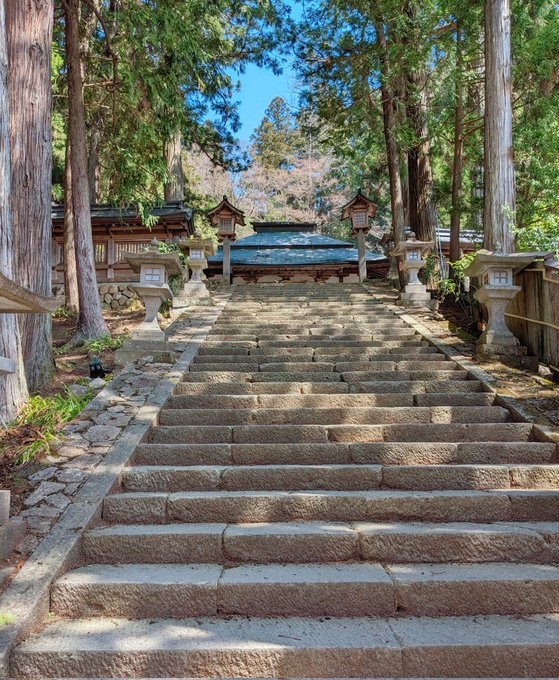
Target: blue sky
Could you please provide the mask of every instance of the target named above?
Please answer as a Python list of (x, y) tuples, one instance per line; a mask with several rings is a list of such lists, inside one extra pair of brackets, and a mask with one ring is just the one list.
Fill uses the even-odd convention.
[[(260, 123), (268, 106), (274, 97), (279, 96), (283, 97), (290, 106), (297, 108), (297, 86), (294, 73), (289, 64), (285, 64), (282, 75), (275, 76), (272, 71), (251, 65), (247, 67), (246, 72), (239, 77), (241, 84), (241, 89), (235, 98), (241, 102), (239, 111), (242, 127), (238, 134), (239, 139), (243, 142), (248, 142), (253, 131)], [(292, 17), (296, 19), (300, 18), (303, 2), (302, 0), (286, 0), (292, 9)]]
[(290, 68), (286, 67), (281, 75), (275, 76), (272, 71), (249, 65), (240, 78), (241, 84), (241, 89), (237, 96), (240, 101), (239, 112), (242, 128), (237, 134), (241, 142), (248, 142), (251, 134), (260, 123), (268, 106), (274, 97), (279, 96), (283, 97), (289, 105), (295, 108), (297, 104), (296, 84), (294, 75)]

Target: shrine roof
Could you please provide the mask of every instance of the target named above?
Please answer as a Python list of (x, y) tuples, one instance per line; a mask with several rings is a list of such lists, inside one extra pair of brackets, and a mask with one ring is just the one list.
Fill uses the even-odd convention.
[[(319, 247), (303, 248), (262, 248), (258, 249), (237, 247), (231, 246), (231, 265), (238, 265), (266, 267), (267, 266), (300, 266), (309, 265), (358, 263), (358, 250), (350, 246), (343, 248), (323, 248)], [(367, 261), (386, 261), (386, 257), (377, 253), (367, 252), (366, 257)], [(223, 260), (223, 252), (220, 247), (216, 256), (207, 258), (210, 264), (220, 264)]]
[[(119, 208), (115, 206), (107, 204), (92, 204), (90, 208), (92, 220), (101, 222), (106, 221), (112, 221), (127, 222), (141, 220), (136, 206), (132, 205), (125, 208)], [(150, 210), (150, 214), (163, 219), (173, 219), (189, 222), (193, 219), (193, 210), (179, 201), (167, 202), (154, 207)], [(63, 221), (64, 215), (64, 204), (54, 204), (52, 207), (52, 218), (54, 222), (59, 221)]]
[(242, 248), (249, 249), (270, 248), (331, 248), (347, 248), (352, 246), (349, 243), (320, 234), (309, 231), (265, 231), (240, 239), (232, 246), (232, 250)]

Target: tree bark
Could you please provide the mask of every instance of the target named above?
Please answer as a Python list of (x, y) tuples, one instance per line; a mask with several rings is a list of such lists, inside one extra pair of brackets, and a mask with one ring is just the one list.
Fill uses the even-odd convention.
[(409, 90), (407, 94), (407, 116), (418, 142), (408, 150), (409, 217), (409, 224), (419, 240), (424, 241), (434, 241), (435, 237), (436, 221), (434, 206), (432, 201), (433, 185), (433, 175), (431, 159), (431, 144), (427, 124), (427, 96), (424, 72), (415, 72), (409, 76)]
[(71, 203), (74, 221), (77, 275), (79, 294), (79, 314), (75, 339), (80, 340), (98, 337), (109, 334), (102, 312), (96, 277), (94, 253), (91, 224), (86, 143), (86, 133), (80, 49), (79, 22), (80, 0), (66, 0), (66, 46), (68, 81), (68, 132), (71, 150)]
[(396, 127), (395, 104), (392, 88), (389, 84), (389, 71), (387, 42), (383, 23), (377, 23), (376, 28), (380, 50), (381, 78), (381, 91), (383, 110), (384, 131), (389, 175), (392, 221), (392, 231), (396, 244), (404, 240), (405, 221), (404, 204), (400, 171), (400, 165), (399, 152), (395, 136)]
[(65, 307), (69, 310), (77, 313), (79, 310), (79, 297), (77, 276), (74, 225), (74, 221), (72, 208), (71, 187), (71, 151), (69, 137), (67, 137), (66, 148), (64, 182), (64, 275)]
[(100, 195), (100, 166), (99, 161), (102, 135), (100, 129), (96, 126), (91, 133), (90, 137), (88, 159), (88, 180), (90, 203), (95, 204), (99, 203)]
[[(52, 103), (51, 80), (51, 57), (54, 11), (54, 0), (9, 0), (6, 4), (6, 28), (8, 51), (9, 75), (11, 158), (11, 203), (14, 232), (15, 272), (17, 282), (34, 292), (47, 296), (51, 296), (51, 251), (52, 229), (51, 205), (52, 185), (52, 148), (51, 117)], [(54, 369), (52, 353), (52, 320), (50, 314), (31, 314), (19, 316), (24, 362), (28, 385), (31, 390), (39, 389), (49, 380)]]
[(455, 93), (456, 101), (455, 105), (454, 150), (452, 180), (452, 202), (450, 228), (450, 236), (449, 259), (450, 263), (458, 261), (460, 257), (460, 236), (463, 188), (464, 152), (464, 92), (463, 69), (462, 34), (459, 25), (456, 32), (456, 47), (457, 51)]
[[(10, 202), (11, 172), (10, 143), (10, 113), (8, 87), (8, 61), (4, 4), (0, 1), (0, 271), (6, 276), (14, 279), (14, 234)], [(0, 424), (8, 423), (27, 399), (27, 385), (23, 365), (22, 350), (17, 315), (3, 313), (0, 317), (0, 355), (16, 361), (16, 372), (0, 378)]]
[(169, 176), (169, 180), (165, 187), (165, 191), (164, 195), (166, 201), (182, 201), (184, 198), (184, 175), (182, 163), (182, 134), (177, 130), (167, 142), (165, 147), (165, 151)]
[(515, 251), (515, 241), (513, 231), (516, 204), (512, 130), (513, 125), (512, 110), (511, 24), (511, 13), (510, 0), (485, 0), (485, 115), (484, 138), (485, 143), (484, 178), (484, 248), (508, 254)]
[[(404, 66), (406, 73), (405, 86), (406, 116), (415, 137), (415, 143), (408, 150), (408, 223), (420, 241), (434, 241), (436, 229), (436, 216), (432, 198), (433, 190), (433, 175), (431, 157), (431, 143), (429, 135), (427, 115), (428, 103), (427, 78), (427, 70), (428, 52), (421, 57), (425, 61), (421, 66), (409, 61), (404, 56)], [(407, 19), (407, 25), (402, 42), (413, 55), (424, 38), (419, 25), (417, 3), (408, 0), (402, 5), (403, 12)]]

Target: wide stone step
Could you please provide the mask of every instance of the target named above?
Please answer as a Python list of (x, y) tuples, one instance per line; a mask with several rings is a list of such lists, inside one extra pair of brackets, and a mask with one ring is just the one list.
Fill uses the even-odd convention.
[(521, 615), (555, 613), (559, 611), (559, 568), (550, 565), (508, 564), (388, 565), (384, 567), (374, 563), (344, 563), (346, 564), (246, 565), (225, 569), (219, 565), (91, 565), (71, 571), (56, 582), (51, 593), (51, 610), (61, 617), (123, 617), (132, 618), (241, 615), (266, 617), (285, 616), (431, 616), (512, 614)]
[(252, 361), (249, 356), (249, 361), (235, 361), (231, 363), (221, 362), (214, 363), (202, 362), (193, 363), (189, 367), (189, 372), (218, 372), (223, 371), (247, 373), (252, 372), (297, 373), (319, 373), (333, 371), (345, 374), (349, 372), (353, 373), (362, 372), (402, 372), (414, 371), (445, 372), (458, 369), (457, 365), (450, 361), (435, 361), (424, 359), (420, 359), (416, 361), (398, 361), (385, 360), (357, 361), (330, 363), (323, 361), (298, 361), (280, 362)]
[(457, 464), (408, 466), (402, 465), (300, 465), (284, 464), (280, 465), (220, 466), (215, 465), (179, 466), (136, 466), (125, 469), (121, 476), (124, 489), (130, 491), (246, 490), (373, 490), (378, 488), (420, 490), (473, 490), (517, 488), (548, 489), (559, 487), (559, 465), (461, 465)]
[(175, 395), (195, 395), (202, 394), (213, 395), (260, 394), (267, 395), (290, 394), (373, 394), (402, 393), (413, 394), (436, 393), (445, 395), (471, 393), (481, 393), (481, 383), (476, 380), (431, 381), (409, 380), (401, 380), (375, 381), (360, 383), (354, 383), (350, 386), (346, 383), (315, 383), (311, 382), (251, 383), (244, 381), (233, 380), (224, 382), (184, 382), (178, 383), (175, 389)]
[[(354, 465), (333, 465), (319, 466), (297, 465), (238, 466), (232, 467), (210, 466), (188, 466), (184, 467), (164, 466), (137, 466), (125, 469), (122, 475), (124, 489), (130, 491), (237, 490), (288, 490), (311, 489), (357, 490), (377, 489), (381, 485), (382, 466)], [(500, 477), (506, 477), (506, 468)], [(494, 472), (495, 479), (499, 476)]]
[(159, 492), (144, 492), (113, 494), (104, 499), (103, 515), (105, 520), (124, 524), (184, 522), (225, 522), (229, 523), (270, 521), (275, 522), (300, 521), (395, 521), (462, 522), (553, 521), (559, 516), (559, 492), (551, 490), (467, 491), (295, 491), (246, 491), (182, 492), (171, 494)]
[(542, 522), (477, 524), (471, 523), (401, 523), (359, 522), (352, 524), (325, 522), (292, 522), (286, 523), (198, 524), (117, 525), (85, 531), (82, 541), (82, 550), (88, 562), (113, 563), (313, 563), (361, 560), (385, 563), (472, 562), (518, 562), (553, 563), (559, 560), (559, 524)]
[(175, 395), (192, 394), (214, 394), (232, 395), (243, 394), (320, 394), (347, 394), (350, 388), (345, 382), (331, 383), (310, 382), (254, 383), (231, 381), (229, 382), (184, 382), (178, 383), (175, 389)]
[(342, 338), (338, 339), (329, 338), (325, 339), (316, 336), (296, 339), (292, 338), (284, 339), (277, 338), (272, 340), (260, 338), (257, 344), (256, 338), (250, 341), (226, 341), (222, 336), (218, 341), (214, 338), (205, 341), (205, 345), (212, 348), (230, 346), (234, 346), (252, 349), (258, 347), (263, 349), (292, 348), (335, 348), (339, 350), (350, 347), (359, 348), (403, 348), (404, 350), (408, 347), (424, 347), (427, 343), (419, 336), (411, 336), (404, 339), (390, 339), (386, 338), (372, 339), (372, 337), (365, 338), (361, 336), (355, 339)]
[(263, 618), (253, 617), (128, 620), (124, 618), (97, 618), (55, 622), (20, 646), (13, 655), (12, 674), (16, 677), (117, 677), (236, 677), (242, 668), (244, 677), (320, 678), (345, 677), (462, 677), (466, 668), (470, 677), (528, 677), (555, 677), (559, 662), (559, 618), (553, 614), (525, 618), (498, 616), (425, 618), (411, 617), (385, 619), (365, 618)]
[[(231, 365), (238, 364), (256, 366), (281, 363), (327, 363), (335, 366), (346, 364), (362, 364), (371, 368), (370, 364), (386, 363), (395, 364), (413, 359), (417, 363), (445, 360), (444, 355), (433, 352), (428, 353), (423, 351), (414, 353), (390, 351), (372, 354), (348, 354), (341, 351), (335, 354), (325, 354), (311, 348), (295, 348), (282, 354), (272, 350), (257, 354), (238, 355), (234, 354), (206, 354), (195, 356), (194, 365)], [(343, 370), (361, 370), (348, 368)]]
[[(165, 404), (165, 409), (253, 409), (270, 408), (274, 409), (283, 408), (327, 408), (342, 407), (346, 408), (382, 406), (386, 407), (409, 406), (414, 406), (414, 396), (410, 394), (394, 394), (372, 394), (314, 395), (306, 394), (252, 395), (185, 395), (171, 396)], [(490, 401), (486, 399), (476, 403), (489, 405)], [(482, 393), (467, 396), (474, 397), (485, 397)]]
[[(232, 371), (228, 371), (219, 369), (214, 371), (193, 371), (186, 373), (183, 377), (183, 382), (282, 382), (304, 382), (310, 379), (313, 382), (340, 382), (342, 378), (341, 374), (332, 371), (322, 372), (315, 371), (310, 376), (308, 372), (301, 373), (295, 372), (288, 372), (278, 373), (274, 372), (258, 373), (238, 370)], [(402, 376), (407, 375), (402, 372)]]
[(324, 408), (390, 407), (433, 406), (492, 406), (495, 400), (494, 393), (479, 393), (435, 394), (410, 394), (402, 393), (319, 395), (299, 394), (259, 395), (179, 395), (170, 397), (164, 406), (164, 410), (169, 409), (259, 409), (266, 408), (273, 409)]
[(326, 321), (319, 323), (310, 323), (303, 321), (282, 324), (274, 323), (248, 323), (237, 325), (230, 323), (216, 323), (209, 333), (210, 337), (222, 335), (247, 334), (254, 334), (258, 336), (287, 335), (303, 336), (312, 335), (325, 335), (333, 333), (337, 335), (345, 334), (350, 335), (377, 333), (381, 334), (386, 333), (390, 335), (414, 335), (416, 331), (400, 321), (389, 317), (385, 318), (376, 322), (351, 322), (337, 323), (330, 321)]
[(510, 421), (510, 414), (508, 410), (498, 406), (483, 407), (475, 406), (446, 406), (436, 407), (405, 406), (391, 407), (371, 407), (306, 408), (270, 408), (264, 407), (256, 409), (182, 409), (165, 408), (160, 412), (159, 421), (160, 425), (267, 425), (308, 425), (319, 424), (324, 426), (343, 424), (362, 424), (367, 425), (397, 423), (480, 423), (487, 422), (498, 423)]
[(272, 371), (256, 372), (242, 371), (237, 365), (234, 371), (224, 371), (222, 367), (215, 370), (197, 370), (186, 373), (183, 377), (183, 382), (304, 382), (310, 379), (314, 382), (336, 382), (343, 381), (349, 384), (355, 384), (375, 382), (430, 381), (434, 380), (439, 381), (455, 380), (464, 381), (468, 380), (468, 371), (455, 368), (453, 371), (451, 362), (449, 370), (439, 370), (435, 372), (427, 370), (417, 370), (363, 371), (339, 373), (332, 371), (313, 371), (311, 376), (308, 371), (302, 372), (293, 371), (289, 372), (276, 372)]
[(556, 452), (556, 445), (552, 443), (535, 442), (428, 443), (418, 442), (375, 442), (362, 444), (329, 443), (321, 444), (203, 444), (196, 445), (180, 444), (141, 444), (135, 449), (131, 465), (259, 465), (303, 464), (320, 465), (343, 464), (418, 465), (437, 465), (457, 463), (468, 464), (543, 464), (552, 462)]
[(159, 426), (150, 428), (147, 438), (147, 443), (189, 444), (250, 443), (255, 444), (278, 443), (325, 443), (329, 441), (344, 443), (367, 443), (387, 441), (462, 442), (493, 442), (528, 441), (532, 433), (532, 425), (521, 423), (416, 423), (409, 423), (366, 425), (253, 425), (223, 426)]

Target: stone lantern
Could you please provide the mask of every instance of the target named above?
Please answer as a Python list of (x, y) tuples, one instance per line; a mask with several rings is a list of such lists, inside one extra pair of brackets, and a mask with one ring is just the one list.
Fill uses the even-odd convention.
[(395, 246), (395, 239), (393, 233), (385, 233), (382, 238), (379, 244), (383, 249), (386, 256), (389, 257), (390, 265), (387, 277), (394, 288), (399, 288), (400, 284), (398, 265), (398, 258), (392, 254)]
[(486, 251), (479, 251), (469, 267), (463, 273), (470, 278), (476, 277), (480, 283), (479, 289), (474, 293), (474, 297), (487, 308), (488, 320), (486, 328), (479, 339), (476, 353), (480, 358), (493, 359), (502, 357), (511, 358), (519, 358), (525, 356), (527, 352), (526, 348), (520, 347), (518, 339), (514, 336), (507, 326), (505, 320), (505, 312), (507, 304), (521, 291), (521, 286), (514, 285), (514, 276), (530, 265), (539, 256), (544, 256), (538, 253), (517, 253), (508, 255)]
[(168, 276), (173, 275), (182, 275), (183, 271), (178, 253), (160, 253), (159, 244), (155, 238), (147, 251), (139, 253), (124, 252), (123, 256), (125, 260), (134, 271), (140, 274), (140, 282), (131, 285), (145, 307), (145, 318), (142, 324), (133, 334), (131, 340), (125, 342), (122, 349), (117, 352), (116, 361), (119, 366), (147, 355), (157, 355), (159, 360), (173, 358), (173, 350), (159, 324), (157, 314), (162, 303), (173, 298), (168, 282)]
[(228, 286), (231, 278), (231, 261), (230, 246), (236, 239), (236, 225), (244, 226), (245, 222), (244, 213), (231, 204), (225, 195), (220, 204), (208, 212), (208, 216), (214, 226), (218, 227), (218, 237), (223, 249), (223, 277)]
[(425, 256), (433, 247), (434, 243), (431, 241), (428, 242), (418, 241), (413, 232), (408, 232), (408, 237), (406, 241), (401, 241), (393, 251), (389, 255), (402, 258), (402, 267), (406, 273), (407, 281), (405, 288), (400, 294), (400, 304), (418, 304), (424, 306), (431, 307), (434, 301), (431, 300), (431, 296), (426, 287), (418, 278), (418, 273), (426, 264)]
[(189, 281), (185, 285), (181, 294), (181, 297), (194, 304), (208, 304), (210, 301), (210, 294), (208, 289), (202, 279), (203, 270), (207, 267), (207, 256), (216, 254), (212, 239), (205, 239), (196, 233), (194, 235), (179, 242), (180, 249), (187, 255), (189, 268), (192, 270), (192, 275)]
[(359, 268), (359, 278), (360, 282), (365, 281), (367, 277), (366, 252), (365, 249), (365, 236), (369, 233), (370, 229), (369, 218), (374, 218), (377, 210), (377, 205), (370, 199), (363, 195), (360, 188), (357, 195), (348, 203), (342, 208), (342, 212), (341, 221), (351, 219), (352, 225), (352, 235), (357, 237)]

